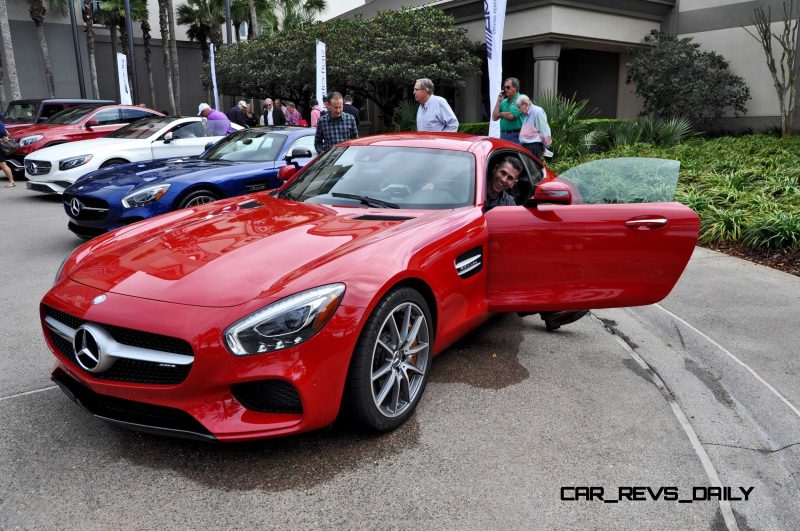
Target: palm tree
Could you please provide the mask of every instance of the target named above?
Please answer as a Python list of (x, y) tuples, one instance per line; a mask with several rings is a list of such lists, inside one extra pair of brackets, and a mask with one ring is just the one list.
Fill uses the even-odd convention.
[[(55, 88), (53, 72), (48, 50), (43, 23), (47, 11), (44, 4), (44, 0), (30, 0), (30, 6), (29, 13), (35, 25), (39, 41), (39, 45), (42, 56), (46, 83), (49, 97), (55, 97)], [(64, 13), (66, 4), (64, 0), (47, 0), (49, 7), (57, 9)]]
[(177, 24), (188, 25), (187, 35), (190, 40), (200, 42), (202, 47), (203, 61), (209, 63), (209, 54), (207, 43), (212, 42), (217, 49), (222, 45), (223, 39), (220, 27), (225, 21), (225, 12), (223, 0), (187, 0), (187, 2), (179, 5), (177, 9)]
[(150, 103), (153, 108), (157, 108), (155, 89), (152, 69), (150, 41), (151, 38), (149, 22), (147, 16), (141, 20), (141, 27), (142, 31), (146, 66), (148, 78), (148, 84), (150, 92)]
[(170, 36), (170, 61), (173, 73), (173, 82), (175, 93), (174, 91), (176, 106), (180, 111), (181, 106), (180, 83), (180, 78), (177, 45), (175, 12), (173, 0), (165, 0), (167, 1)]
[(5, 70), (7, 71), (10, 83), (11, 95), (11, 100), (21, 99), (21, 95), (11, 37), (7, 9), (7, 4), (5, 0), (0, 0), (0, 32), (2, 39), (5, 63)]
[(270, 29), (276, 31), (284, 29), (295, 28), (309, 22), (313, 21), (317, 15), (323, 12), (327, 6), (327, 0), (271, 0), (273, 9), (266, 13), (266, 26)]
[(86, 37), (87, 51), (89, 62), (90, 77), (92, 88), (92, 92), (95, 99), (99, 98), (99, 88), (98, 84), (96, 63), (95, 56), (95, 47), (94, 31), (93, 27), (95, 14), (94, 13), (94, 4), (93, 0), (83, 0), (82, 18), (84, 22), (84, 30)]
[(171, 36), (169, 31), (167, 10), (168, 6), (167, 0), (158, 0), (159, 10), (159, 25), (162, 38), (162, 49), (163, 59), (165, 67), (167, 80), (167, 88), (170, 112), (174, 115), (178, 115), (178, 110), (175, 99), (175, 92), (173, 82), (174, 75), (173, 70), (173, 65), (170, 56), (170, 46)]
[(231, 5), (231, 23), (234, 28), (236, 41), (240, 43), (240, 27), (242, 23), (247, 21), (250, 17), (250, 11), (249, 4), (250, 0), (232, 0)]
[[(133, 73), (133, 66), (128, 45), (128, 37), (125, 6), (124, 0), (105, 0), (99, 5), (104, 15), (104, 23), (111, 28), (112, 44), (112, 52), (116, 58), (115, 42), (116, 30), (119, 29), (119, 43), (123, 54), (128, 57), (128, 73), (130, 85), (133, 86), (132, 71)], [(138, 21), (145, 20), (148, 18), (146, 0), (132, 0), (130, 3), (131, 14), (133, 21)], [(146, 58), (149, 59), (149, 55), (146, 50)], [(152, 65), (148, 65), (149, 71)], [(149, 47), (149, 37), (147, 44)]]

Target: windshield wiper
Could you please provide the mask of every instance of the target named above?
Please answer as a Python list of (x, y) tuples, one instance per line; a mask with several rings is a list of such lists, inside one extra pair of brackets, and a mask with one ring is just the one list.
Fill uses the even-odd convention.
[(296, 197), (289, 192), (285, 190), (279, 190), (277, 194), (277, 198), (287, 199), (295, 201), (297, 201), (299, 198)]
[(366, 196), (345, 193), (331, 192), (332, 197), (337, 197), (356, 200), (365, 205), (379, 208), (383, 207), (388, 208), (399, 209), (400, 207), (398, 204)]

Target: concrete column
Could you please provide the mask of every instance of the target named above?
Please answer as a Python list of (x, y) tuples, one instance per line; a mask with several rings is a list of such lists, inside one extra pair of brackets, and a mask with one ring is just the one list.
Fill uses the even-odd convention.
[(558, 62), (560, 55), (561, 47), (560, 43), (547, 42), (543, 43), (538, 43), (533, 45), (534, 68), (534, 96), (544, 90), (548, 90), (557, 93), (558, 87)]

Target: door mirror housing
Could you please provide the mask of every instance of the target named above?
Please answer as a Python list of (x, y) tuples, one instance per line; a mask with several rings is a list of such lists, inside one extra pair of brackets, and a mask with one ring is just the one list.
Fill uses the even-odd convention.
[(563, 182), (553, 181), (549, 181), (540, 183), (535, 190), (533, 197), (536, 204), (555, 204), (568, 205), (572, 203), (572, 192), (569, 186)]
[(306, 148), (299, 147), (293, 149), (291, 153), (284, 158), (288, 162), (294, 159), (307, 158), (311, 158), (313, 155), (310, 149)]
[(88, 120), (85, 125), (85, 128), (90, 129), (96, 126), (100, 125), (100, 123), (98, 120), (92, 119), (93, 120)]
[(297, 171), (297, 169), (293, 164), (288, 164), (280, 169), (277, 178), (285, 182), (289, 180)]
[(204, 147), (204, 151), (206, 151), (215, 145), (215, 142), (208, 142)]
[(173, 141), (173, 134), (172, 132), (168, 132), (164, 135), (163, 140), (163, 141), (166, 145), (167, 144)]

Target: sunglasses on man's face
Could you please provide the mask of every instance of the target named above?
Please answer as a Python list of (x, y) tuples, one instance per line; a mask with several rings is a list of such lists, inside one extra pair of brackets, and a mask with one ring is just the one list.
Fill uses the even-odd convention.
[(513, 88), (511, 85), (507, 85), (507, 86), (502, 87), (507, 90)]

